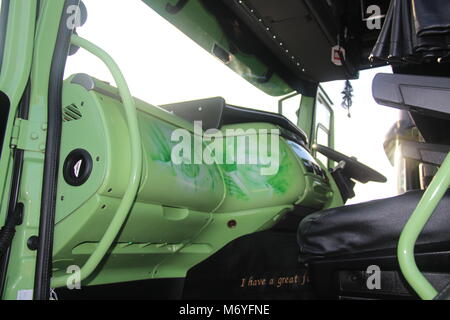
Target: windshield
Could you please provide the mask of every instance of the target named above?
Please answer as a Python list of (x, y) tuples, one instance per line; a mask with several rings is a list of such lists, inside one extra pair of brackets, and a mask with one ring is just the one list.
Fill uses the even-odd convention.
[[(160, 105), (217, 96), (224, 97), (228, 104), (276, 112), (280, 97), (273, 97), (261, 91), (232, 71), (219, 60), (211, 55), (141, 1), (107, 0), (84, 0), (89, 16), (86, 24), (77, 30), (80, 35), (99, 45), (112, 55), (122, 69), (134, 96), (154, 105)], [(86, 73), (94, 77), (113, 83), (112, 77), (106, 68), (93, 57), (81, 49), (77, 54), (69, 58), (66, 70), (66, 77), (74, 73)]]

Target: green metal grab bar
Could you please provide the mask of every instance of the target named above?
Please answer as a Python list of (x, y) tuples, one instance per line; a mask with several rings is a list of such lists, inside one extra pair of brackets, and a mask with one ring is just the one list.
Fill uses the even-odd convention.
[[(138, 192), (142, 170), (142, 154), (141, 139), (139, 130), (135, 103), (122, 72), (110, 55), (103, 50), (92, 43), (76, 35), (73, 35), (71, 41), (73, 45), (83, 48), (103, 61), (110, 71), (114, 78), (124, 105), (127, 123), (130, 135), (131, 159), (131, 170), (127, 188), (115, 215), (102, 238), (94, 251), (80, 270), (80, 282), (90, 276), (100, 263), (116, 238), (125, 221), (128, 216)], [(51, 284), (53, 288), (61, 287), (66, 285), (69, 275), (58, 277), (53, 279)]]
[(435, 289), (419, 270), (415, 261), (414, 252), (414, 246), (420, 234), (449, 187), (450, 185), (450, 153), (446, 158), (441, 167), (416, 208), (403, 230), (399, 242), (397, 252), (401, 270), (407, 281), (420, 297), (425, 300), (431, 300), (435, 298), (438, 293)]

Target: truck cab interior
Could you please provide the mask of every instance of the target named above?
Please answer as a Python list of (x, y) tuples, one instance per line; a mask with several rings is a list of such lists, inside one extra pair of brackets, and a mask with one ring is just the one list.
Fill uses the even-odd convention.
[[(279, 114), (229, 104), (224, 98), (215, 97), (156, 106), (132, 96), (122, 73), (110, 54), (77, 34), (88, 17), (89, 7), (78, 1), (51, 0), (20, 8), (37, 17), (35, 33), (52, 31), (55, 39), (51, 63), (41, 60), (46, 55), (45, 35), (35, 38), (31, 77), (19, 101), (0, 84), (2, 115), (8, 100), (19, 107), (17, 115), (2, 117), (3, 145), (0, 170), (7, 168), (9, 178), (2, 182), (2, 222), (0, 283), (2, 298), (11, 299), (33, 287), (33, 299), (48, 299), (53, 291), (62, 299), (110, 298), (183, 299), (450, 299), (450, 212), (450, 169), (448, 124), (450, 120), (450, 2), (443, 0), (313, 0), (142, 0), (145, 4), (258, 89), (280, 99)], [(385, 151), (403, 181), (399, 196), (351, 205), (345, 205), (355, 194), (355, 183), (386, 183), (387, 177), (349, 155), (334, 150), (334, 121), (332, 104), (320, 84), (336, 80), (357, 80), (360, 72), (389, 65), (393, 74), (379, 73), (372, 83), (372, 95), (381, 108), (400, 108), (402, 116), (386, 137)], [(105, 63), (115, 80), (115, 86), (82, 72), (62, 79), (67, 54), (76, 55), (84, 49)], [(261, 146), (251, 146), (261, 131), (268, 132), (269, 147), (278, 146), (257, 162), (238, 163), (241, 154), (246, 160), (261, 154)], [(40, 89), (58, 97), (52, 109), (29, 113), (30, 101), (37, 102)], [(301, 95), (296, 124), (282, 114), (283, 98)], [(183, 137), (195, 145), (183, 151), (183, 160), (204, 157), (200, 162), (176, 162), (173, 152)], [(40, 174), (35, 163), (42, 165), (41, 186), (33, 191), (42, 202), (30, 201), (27, 181)], [(48, 66), (47, 80), (56, 85), (44, 90), (37, 83), (42, 68)], [(328, 124), (317, 125), (319, 101), (329, 110)], [(64, 27), (74, 5), (80, 22), (70, 30)], [(3, 1), (2, 5), (19, 16), (19, 2)], [(270, 167), (276, 154), (279, 166), (273, 173), (261, 174)], [(221, 149), (207, 160), (203, 150), (213, 147)], [(33, 209), (38, 211), (39, 220), (28, 220)], [(21, 273), (31, 264), (36, 266), (32, 274)], [(373, 273), (378, 271), (381, 279), (372, 283)], [(326, 134), (325, 142), (319, 138), (320, 129)], [(236, 151), (235, 143), (249, 147)], [(12, 63), (10, 55), (2, 63)], [(1, 77), (9, 76), (5, 67)]]

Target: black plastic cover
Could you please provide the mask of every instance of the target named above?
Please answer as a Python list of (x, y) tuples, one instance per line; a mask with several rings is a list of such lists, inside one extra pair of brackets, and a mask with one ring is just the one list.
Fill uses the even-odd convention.
[(284, 116), (274, 113), (234, 106), (227, 105), (224, 99), (220, 97), (211, 98), (165, 105), (160, 107), (190, 122), (202, 121), (202, 130), (219, 129), (223, 126), (242, 123), (254, 123), (259, 122), (266, 123), (270, 123), (279, 127), (290, 133), (285, 135), (303, 145), (307, 145), (308, 141), (307, 135), (299, 128), (291, 122)]
[(446, 119), (450, 119), (450, 78), (405, 75), (379, 74), (374, 79), (372, 88), (373, 96), (377, 103), (383, 105), (420, 113), (430, 116)]

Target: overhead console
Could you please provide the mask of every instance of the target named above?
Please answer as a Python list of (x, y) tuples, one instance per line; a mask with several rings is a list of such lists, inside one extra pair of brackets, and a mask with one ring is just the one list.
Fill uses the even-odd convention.
[(271, 95), (280, 96), (296, 91), (307, 96), (314, 97), (319, 83), (336, 80), (356, 79), (360, 70), (392, 65), (394, 73), (441, 76), (448, 76), (450, 58), (449, 47), (450, 3), (446, 0), (413, 0), (409, 1), (397, 0), (247, 0), (211, 0), (169, 1), (142, 0), (159, 14), (238, 74), (258, 88)]
[[(323, 82), (341, 79), (357, 78), (359, 69), (359, 51), (345, 50), (346, 47), (353, 49), (352, 38), (349, 29), (345, 30), (340, 20), (341, 3), (334, 1), (317, 0), (311, 1), (286, 0), (282, 1), (268, 0), (248, 0), (242, 1), (224, 0), (225, 4), (230, 7), (276, 55), (282, 61), (287, 65), (301, 78), (305, 78), (317, 82)], [(344, 52), (332, 49), (339, 45), (344, 48)]]

